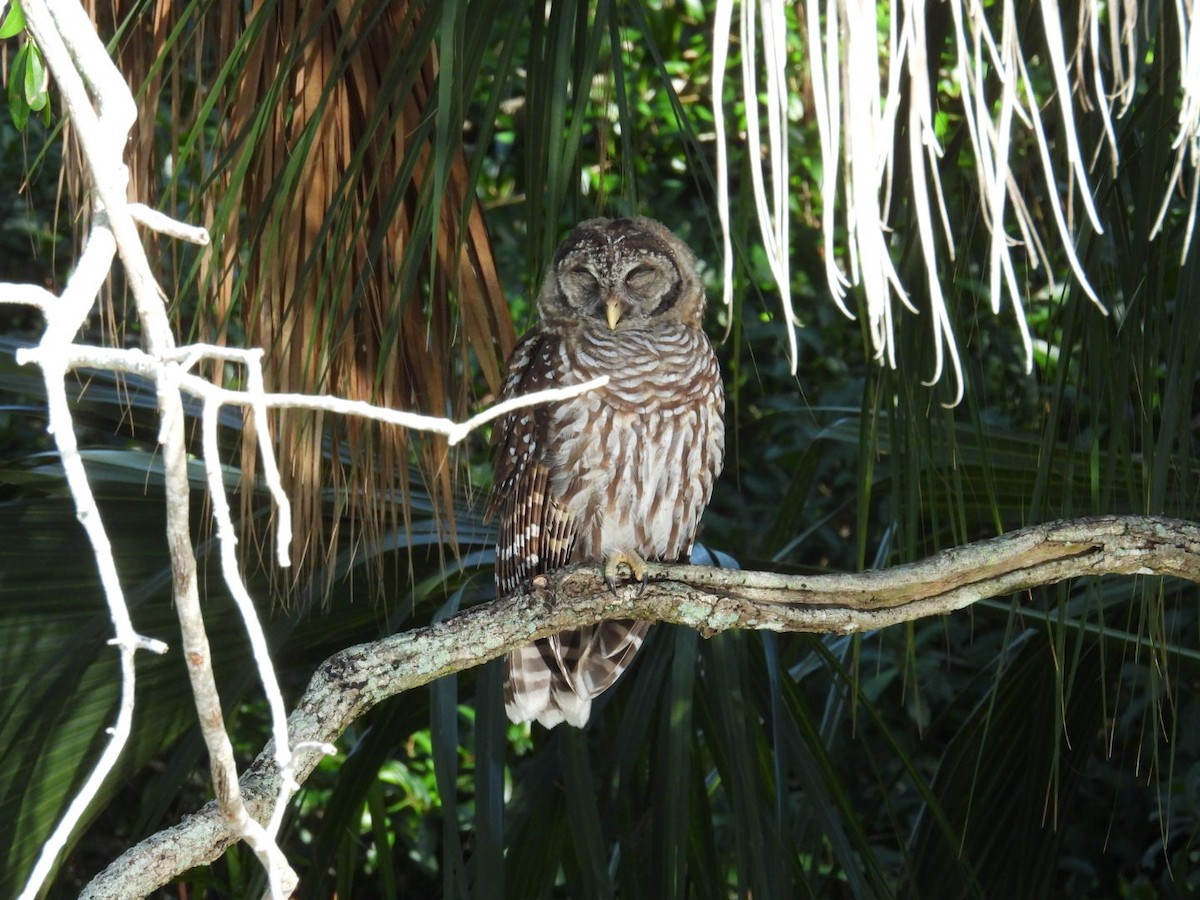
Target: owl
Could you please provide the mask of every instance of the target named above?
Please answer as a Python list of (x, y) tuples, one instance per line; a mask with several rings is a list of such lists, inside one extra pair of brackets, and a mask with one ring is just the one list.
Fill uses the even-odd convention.
[[(519, 409), (499, 420), (494, 432), (495, 486), (489, 509), (500, 519), (495, 572), (498, 597), (515, 593), (534, 576), (576, 563), (601, 563), (610, 588), (628, 573), (645, 585), (647, 561), (686, 561), (724, 458), (724, 397), (718, 361), (701, 326), (706, 300), (694, 257), (685, 244), (656, 220), (638, 218), (592, 219), (579, 224), (556, 250), (537, 299), (539, 322), (515, 347), (507, 369), (504, 399), (609, 375), (608, 385), (566, 400)], [(588, 720), (592, 699), (611, 686), (629, 665), (651, 623), (641, 621), (613, 620), (549, 636), (510, 654), (505, 663), (505, 706), (512, 722), (537, 721), (550, 728), (563, 721), (581, 728)]]

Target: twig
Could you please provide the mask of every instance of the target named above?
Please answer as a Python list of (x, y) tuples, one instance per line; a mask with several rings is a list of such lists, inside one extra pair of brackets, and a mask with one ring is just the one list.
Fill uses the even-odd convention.
[(112, 643), (118, 648), (122, 682), (118, 714), (105, 749), (69, 805), (62, 819), (44, 845), (20, 898), (36, 896), (80, 819), (116, 764), (131, 731), (135, 681), (134, 654), (139, 648), (164, 653), (167, 646), (136, 634), (125, 600), (112, 550), (78, 448), (65, 385), (68, 363), (64, 348), (87, 315), (114, 258), (114, 243), (106, 227), (97, 227), (61, 298), (39, 296), (40, 289), (29, 290), (23, 300), (33, 299), (45, 312), (48, 325), (39, 349), (47, 392), (48, 430), (53, 435), (75, 505), (77, 517), (92, 548), (115, 633)]
[[(272, 896), (283, 897), (296, 887), (296, 877), (275, 842), (287, 802), (298, 785), (289, 774), (296, 752), (288, 746), (286, 715), (262, 627), (236, 565), (234, 528), (222, 482), (217, 445), (217, 418), (222, 404), (249, 406), (256, 421), (264, 476), (277, 508), (277, 561), (288, 566), (291, 537), (289, 501), (282, 488), (267, 421), (268, 408), (307, 408), (358, 416), (411, 429), (445, 434), (452, 445), (486, 422), (524, 405), (572, 396), (606, 383), (607, 378), (511, 400), (462, 422), (387, 409), (344, 398), (265, 393), (260, 349), (239, 350), (206, 345), (176, 347), (164, 302), (137, 230), (138, 225), (201, 245), (208, 244), (208, 232), (127, 200), (128, 173), (121, 156), (137, 111), (133, 99), (81, 8), (52, 0), (26, 0), (27, 23), (58, 83), (94, 181), (95, 222), (85, 251), (61, 299), (38, 286), (0, 284), (0, 303), (25, 304), (43, 311), (47, 331), (38, 346), (18, 352), (18, 362), (41, 364), (46, 381), (51, 423), (79, 514), (95, 552), (121, 655), (122, 701), (108, 746), (46, 845), (22, 896), (37, 894), (91, 799), (112, 770), (130, 733), (135, 685), (134, 651), (166, 648), (134, 633), (105, 531), (96, 510), (76, 443), (64, 383), (67, 371), (84, 366), (139, 373), (152, 380), (157, 392), (175, 609), (179, 618), (182, 644), (222, 818), (233, 836), (246, 840), (267, 869)], [(251, 817), (242, 797), (232, 746), (225, 729), (199, 602), (195, 554), (191, 543), (183, 391), (202, 399), (204, 452), (225, 579), (241, 611), (272, 714), (279, 779), (273, 803), (254, 808), (266, 827)], [(71, 343), (90, 313), (117, 253), (124, 264), (146, 341), (146, 350), (88, 347)], [(203, 358), (244, 364), (246, 391), (223, 389), (188, 371)], [(297, 747), (308, 754), (333, 752), (327, 743), (317, 740)]]
[[(472, 432), (488, 422), (515, 409), (568, 398), (602, 387), (608, 383), (608, 375), (574, 385), (538, 391), (498, 403), (462, 422), (378, 406), (366, 402), (325, 395), (265, 392), (261, 388), (261, 372), (256, 376), (255, 355), (263, 351), (228, 348), (210, 348), (205, 345), (187, 345), (175, 349), (167, 358), (181, 360), (184, 370), (200, 359), (210, 358), (247, 363), (250, 373), (246, 391), (219, 387), (199, 376), (184, 373), (177, 378), (180, 390), (200, 399), (215, 399), (223, 404), (253, 408), (300, 409), (317, 410), (358, 417), (422, 432), (446, 435), (451, 445), (461, 442)], [(106, 348), (74, 344), (65, 350), (69, 369), (92, 368), (136, 374), (152, 380), (159, 377), (165, 361), (136, 348)], [(40, 362), (40, 347), (20, 351), (21, 362)], [(0, 302), (6, 302), (3, 294), (5, 285), (0, 284)]]
[(210, 242), (209, 233), (205, 228), (188, 224), (174, 219), (141, 203), (129, 203), (126, 209), (137, 222), (156, 232), (181, 240), (206, 247)]
[[(48, 395), (64, 414), (53, 425), (67, 471), (78, 471), (70, 486), (79, 503), (82, 491), (90, 498), (86, 475), (74, 444), (73, 428), (62, 382), (69, 365), (63, 352), (90, 311), (116, 251), (122, 260), (149, 353), (163, 359), (175, 347), (169, 319), (137, 229), (137, 220), (151, 227), (164, 227), (198, 241), (203, 233), (128, 203), (128, 171), (121, 157), (137, 112), (135, 100), (80, 5), (56, 0), (23, 0), (26, 23), (58, 84), (92, 179), (96, 218), (83, 259), (101, 261), (71, 279), (73, 284), (87, 285), (76, 302), (55, 304), (29, 292), (47, 317), (47, 331), (36, 355), (46, 374)], [(260, 825), (252, 821), (240, 797), (231, 743), (225, 731), (198, 596), (195, 555), (191, 540), (183, 400), (177, 384), (178, 363), (160, 369), (156, 383), (160, 417), (160, 438), (166, 483), (167, 533), (173, 575), (174, 603), (180, 623), (183, 648), (203, 734), (209, 751), (213, 781), (225, 819), (254, 848), (268, 869), (273, 894), (280, 898), (295, 887), (295, 875)], [(129, 618), (114, 570), (106, 589), (122, 654), (123, 704), (113, 736), (83, 791), (73, 802), (25, 887), (26, 896), (36, 894), (92, 793), (112, 768), (128, 734), (134, 683), (132, 652), (140, 643), (125, 636), (120, 620)], [(96, 532), (89, 531), (104, 578), (107, 538), (96, 516)]]

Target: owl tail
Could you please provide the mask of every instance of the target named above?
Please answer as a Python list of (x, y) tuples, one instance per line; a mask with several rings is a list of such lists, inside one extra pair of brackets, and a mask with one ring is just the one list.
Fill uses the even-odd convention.
[(537, 720), (548, 729), (564, 721), (577, 727), (585, 725), (589, 717), (592, 699), (611, 686), (627, 668), (640, 646), (651, 623), (643, 621), (611, 620), (554, 635), (510, 653), (505, 664), (505, 704), (508, 717), (514, 722)]

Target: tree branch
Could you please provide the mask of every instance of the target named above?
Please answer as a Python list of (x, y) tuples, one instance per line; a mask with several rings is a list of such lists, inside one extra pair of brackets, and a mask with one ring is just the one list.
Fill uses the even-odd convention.
[[(276, 505), (278, 564), (289, 565), (290, 518), (266, 421), (267, 406), (302, 406), (379, 419), (404, 427), (446, 434), (451, 444), (462, 440), (475, 428), (513, 408), (589, 390), (608, 379), (511, 400), (461, 423), (387, 410), (337, 398), (265, 393), (261, 368), (262, 350), (176, 345), (163, 293), (155, 278), (138, 230), (139, 226), (202, 245), (210, 241), (205, 229), (179, 222), (129, 197), (129, 172), (122, 158), (138, 107), (81, 5), (71, 0), (23, 0), (26, 25), (57, 82), (92, 182), (91, 194), (95, 214), (85, 250), (60, 299), (38, 286), (0, 284), (0, 302), (22, 303), (41, 309), (47, 323), (40, 345), (18, 354), (18, 362), (38, 362), (45, 374), (50, 422), (79, 515), (96, 557), (120, 652), (122, 699), (108, 745), (46, 843), (21, 896), (36, 897), (93, 797), (114, 767), (131, 731), (135, 692), (134, 652), (140, 648), (164, 652), (166, 647), (134, 632), (105, 529), (97, 511), (77, 445), (64, 385), (66, 372), (97, 357), (117, 370), (138, 371), (152, 379), (156, 390), (173, 599), (180, 626), (181, 643), (224, 826), (246, 840), (266, 868), (272, 897), (289, 896), (296, 885), (296, 876), (276, 845), (277, 829), (296, 784), (289, 775), (294, 748), (288, 746), (286, 711), (269, 658), (266, 639), (236, 564), (235, 536), (217, 454), (217, 417), (223, 404), (247, 405), (256, 421), (264, 475)], [(205, 458), (225, 578), (244, 620), (272, 714), (279, 779), (277, 800), (249, 814), (243, 801), (232, 744), (225, 727), (200, 604), (195, 553), (192, 545), (184, 391), (202, 398)], [(137, 312), (144, 349), (80, 347), (72, 344), (116, 258), (121, 260)], [(245, 363), (247, 391), (224, 390), (188, 372), (194, 361), (213, 357)], [(328, 744), (304, 745), (303, 749), (320, 753)]]
[[(669, 622), (695, 628), (706, 636), (731, 628), (846, 634), (957, 611), (979, 600), (1078, 577), (1111, 574), (1169, 576), (1200, 583), (1200, 524), (1164, 518), (1111, 516), (1057, 522), (1035, 526), (940, 553), (921, 561), (887, 570), (834, 576), (793, 576), (696, 566), (650, 565), (650, 583), (640, 597), (632, 585), (610, 593), (596, 566), (578, 566), (538, 578), (527, 592), (470, 609), (445, 621), (331, 655), (318, 669), (289, 720), (290, 742), (298, 748), (336, 740), (352, 722), (386, 698), (493, 659), (538, 637), (609, 618), (633, 618)], [(239, 837), (211, 802), (196, 814), (132, 847), (92, 881), (82, 897), (109, 898), (145, 895), (188, 869), (213, 862)], [(280, 777), (270, 743), (242, 777), (242, 793), (253, 816), (267, 815), (278, 793)], [(298, 749), (291, 775), (302, 783), (320, 760), (320, 752)]]
[[(92, 180), (92, 198), (97, 214), (88, 245), (103, 239), (106, 272), (115, 252), (122, 262), (148, 353), (161, 359), (176, 349), (163, 294), (155, 279), (137, 228), (138, 222), (154, 227), (156, 217), (147, 218), (145, 206), (130, 209), (128, 169), (123, 161), (125, 143), (137, 116), (136, 102), (80, 4), (63, 0), (25, 0), (23, 8), (28, 28), (59, 85), (63, 101)], [(209, 756), (212, 780), (226, 820), (235, 826), (268, 870), (273, 896), (287, 896), (295, 886), (295, 876), (269, 834), (249, 816), (239, 794), (239, 782), (231, 741), (226, 733), (199, 600), (195, 554), (190, 537), (190, 496), (183, 399), (178, 385), (179, 365), (164, 366), (156, 382), (166, 503), (166, 527), (172, 574), (173, 599), (180, 626), (181, 644)], [(43, 304), (49, 325), (39, 349), (52, 356), (59, 354), (78, 328)], [(78, 817), (73, 807), (46, 848), (22, 896), (34, 896), (57, 853), (58, 834), (68, 832)], [(125, 728), (118, 728), (91, 780), (97, 783), (105, 777), (123, 744)], [(49, 393), (52, 381), (66, 375), (64, 362), (56, 370), (43, 361)], [(131, 662), (123, 666), (123, 690), (132, 695), (134, 670)], [(80, 322), (95, 300), (95, 292), (80, 301)], [(192, 240), (203, 241), (203, 229), (184, 227)]]

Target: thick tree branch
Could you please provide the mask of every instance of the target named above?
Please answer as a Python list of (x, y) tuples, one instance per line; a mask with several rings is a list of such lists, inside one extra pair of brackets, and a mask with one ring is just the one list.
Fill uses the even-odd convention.
[[(610, 593), (595, 567), (577, 567), (539, 578), (527, 593), (472, 608), (443, 622), (339, 652), (321, 664), (289, 720), (290, 741), (296, 746), (336, 740), (353, 721), (386, 698), (497, 657), (534, 639), (576, 626), (618, 617), (665, 621), (692, 627), (707, 635), (734, 628), (845, 634), (953, 612), (979, 600), (1078, 577), (1111, 574), (1169, 576), (1200, 583), (1200, 525), (1180, 520), (1149, 517), (1102, 517), (1049, 523), (936, 554), (926, 560), (888, 570), (835, 576), (791, 576), (694, 566), (651, 566), (651, 582), (640, 597), (633, 586)], [(215, 861), (238, 837), (212, 802), (194, 815), (132, 848), (93, 880), (83, 897), (101, 898), (143, 895), (190, 868)], [(253, 816), (266, 815), (279, 792), (273, 747), (268, 745), (242, 778), (242, 792)], [(302, 782), (321, 758), (317, 751), (297, 751), (293, 776)]]

